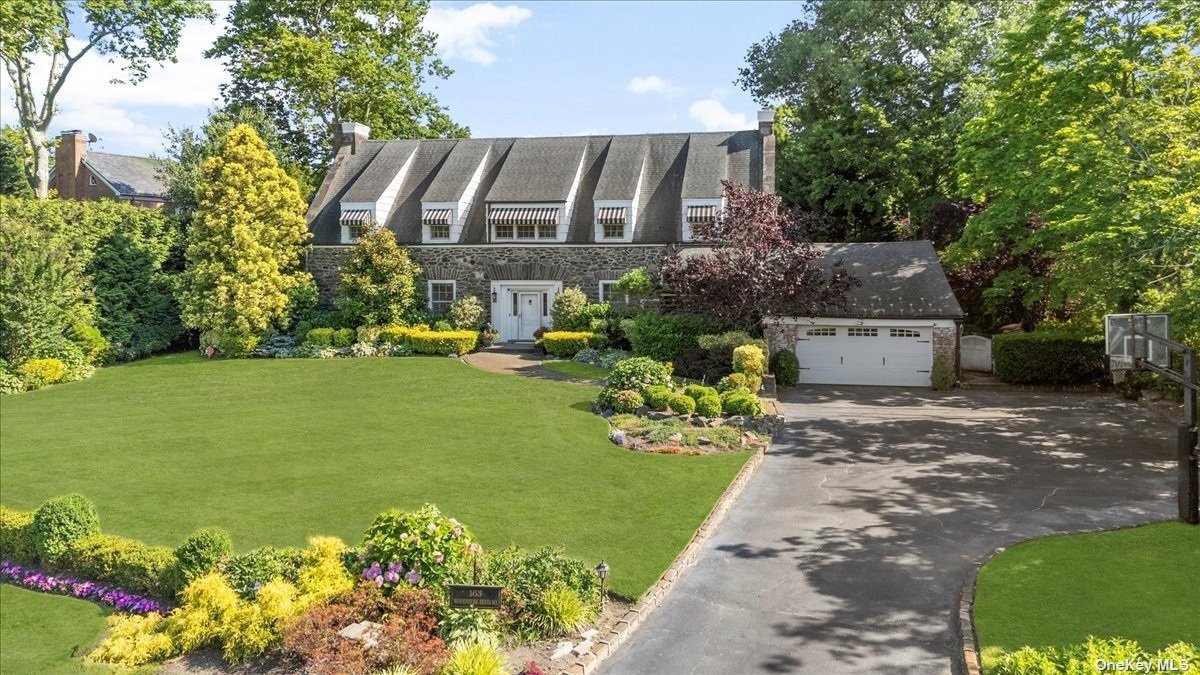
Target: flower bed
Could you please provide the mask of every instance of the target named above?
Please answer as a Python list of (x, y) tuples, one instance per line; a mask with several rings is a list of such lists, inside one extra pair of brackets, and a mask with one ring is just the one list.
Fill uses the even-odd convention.
[(84, 581), (70, 577), (48, 574), (38, 570), (24, 567), (3, 559), (0, 563), (0, 580), (31, 590), (93, 600), (112, 607), (120, 611), (137, 614), (165, 613), (163, 607), (155, 600), (127, 592), (113, 585)]

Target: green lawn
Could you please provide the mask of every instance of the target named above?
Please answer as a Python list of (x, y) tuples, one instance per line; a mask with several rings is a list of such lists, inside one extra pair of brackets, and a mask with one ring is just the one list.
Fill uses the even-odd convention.
[(49, 595), (19, 588), (6, 584), (0, 584), (0, 673), (60, 673), (105, 672), (105, 668), (91, 667), (85, 669), (80, 659), (97, 643), (104, 629), (105, 611), (93, 603), (68, 597)]
[(591, 364), (571, 361), (559, 360), (551, 360), (542, 363), (542, 367), (548, 370), (566, 375), (574, 378), (581, 379), (602, 380), (608, 377), (609, 371)]
[(589, 411), (595, 387), (483, 372), (454, 359), (429, 357), (381, 359), (207, 361), (190, 354), (161, 357), (101, 370), (89, 380), (3, 398), (0, 432), (0, 492), (6, 505), (31, 509), (50, 496), (79, 491), (96, 501), (105, 531), (171, 547), (203, 524), (228, 528), (239, 551), (262, 545), (302, 545), (309, 534), (333, 534), (355, 544), (376, 513), (392, 507), (413, 508), (429, 501), (471, 526), (485, 546), (563, 544), (570, 554), (589, 561), (608, 560), (612, 590), (633, 597), (646, 590), (680, 551), (749, 454), (685, 457), (629, 452), (607, 441), (607, 423)]
[(1196, 577), (1200, 562), (1200, 528), (1175, 521), (1110, 532), (1043, 538), (1020, 544), (996, 556), (982, 568), (978, 581), (975, 610), (976, 626), (985, 657), (998, 657), (998, 650), (1013, 651), (1025, 645), (1037, 647), (1062, 646), (1084, 642), (1089, 635), (1134, 639), (1151, 652), (1178, 641), (1200, 642), (1200, 586)]

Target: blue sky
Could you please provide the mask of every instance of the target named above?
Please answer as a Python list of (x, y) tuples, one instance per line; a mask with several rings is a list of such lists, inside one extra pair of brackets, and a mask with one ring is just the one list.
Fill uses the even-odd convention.
[[(802, 14), (799, 2), (434, 2), (425, 25), (439, 34), (438, 51), (455, 74), (431, 85), (454, 119), (470, 127), (474, 136), (524, 136), (623, 133), (752, 128), (757, 104), (733, 83), (749, 46)], [(60, 97), (60, 110), (50, 131), (80, 127), (102, 138), (93, 149), (132, 154), (162, 153), (162, 130), (168, 126), (193, 126), (201, 123), (226, 77), (221, 64), (204, 59), (202, 53), (223, 29), (223, 20), (212, 26), (197, 22), (186, 29), (177, 62), (158, 68), (139, 86), (109, 84), (120, 70), (100, 57), (87, 57), (76, 69)], [(2, 123), (15, 125), (11, 89), (6, 77), (0, 87)], [(223, 18), (226, 3), (213, 3)]]

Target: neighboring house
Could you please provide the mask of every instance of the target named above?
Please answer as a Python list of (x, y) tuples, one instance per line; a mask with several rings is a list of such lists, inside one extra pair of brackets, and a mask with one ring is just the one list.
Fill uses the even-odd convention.
[[(671, 250), (704, 247), (691, 232), (694, 223), (715, 219), (723, 206), (723, 179), (774, 193), (773, 111), (759, 112), (759, 130), (721, 132), (537, 138), (370, 140), (367, 127), (346, 122), (337, 128), (335, 158), (307, 214), (314, 244), (306, 263), (321, 289), (323, 303), (332, 301), (351, 244), (366, 228), (379, 224), (393, 232), (424, 271), (429, 308), (441, 312), (455, 299), (472, 293), (481, 299), (503, 341), (531, 341), (537, 328), (549, 326), (554, 296), (565, 287), (578, 286), (594, 301), (609, 299), (615, 280), (636, 267), (656, 268)], [(884, 384), (928, 383), (933, 349), (956, 356), (956, 321), (961, 315), (930, 243), (831, 245), (829, 260), (840, 258), (866, 282), (852, 293), (849, 313), (830, 312), (815, 320), (838, 343), (890, 361), (879, 369), (855, 366), (857, 355), (808, 350), (794, 327), (811, 320), (773, 319), (768, 328), (777, 348), (796, 349), (801, 359), (803, 381), (851, 381)], [(825, 374), (815, 362), (834, 360), (840, 368)], [(847, 363), (858, 375), (838, 380)]]
[(943, 355), (957, 368), (959, 332), (963, 313), (950, 287), (932, 244), (927, 241), (907, 242), (818, 244), (825, 253), (819, 264), (828, 267), (838, 260), (862, 284), (849, 291), (845, 307), (829, 308), (816, 317), (772, 317), (764, 320), (764, 334), (772, 352), (792, 349), (799, 359), (799, 383), (929, 386), (934, 356)]
[(163, 208), (170, 205), (165, 196), (166, 187), (159, 174), (161, 161), (150, 158), (89, 151), (87, 138), (81, 130), (72, 130), (61, 133), (56, 151), (54, 173), (49, 186), (56, 189), (59, 199), (93, 200), (114, 199), (149, 208)]

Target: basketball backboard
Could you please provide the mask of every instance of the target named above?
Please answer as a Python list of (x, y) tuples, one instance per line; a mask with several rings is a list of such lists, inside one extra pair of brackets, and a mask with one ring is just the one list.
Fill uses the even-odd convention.
[(1170, 365), (1170, 350), (1167, 346), (1145, 338), (1147, 334), (1169, 339), (1169, 315), (1162, 313), (1152, 314), (1113, 314), (1105, 316), (1105, 334), (1106, 352), (1113, 362), (1126, 362), (1132, 364), (1133, 359), (1139, 358), (1157, 365), (1166, 367)]

